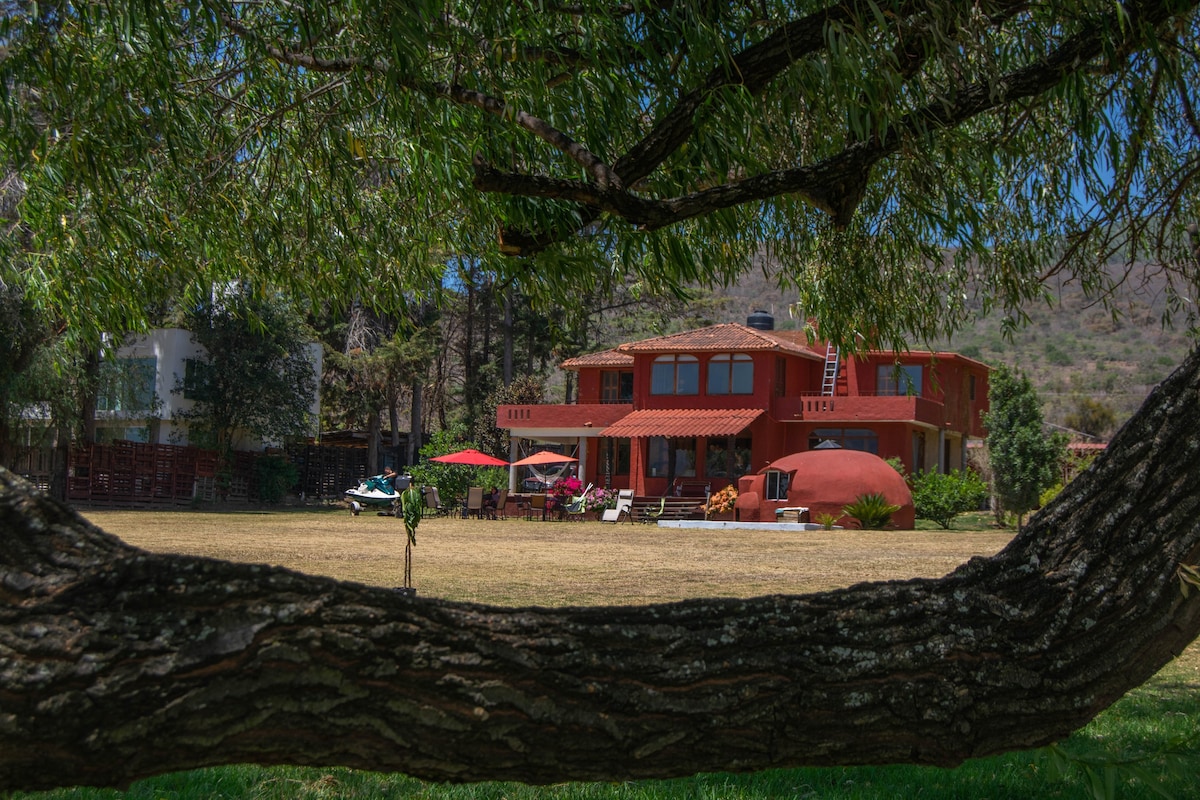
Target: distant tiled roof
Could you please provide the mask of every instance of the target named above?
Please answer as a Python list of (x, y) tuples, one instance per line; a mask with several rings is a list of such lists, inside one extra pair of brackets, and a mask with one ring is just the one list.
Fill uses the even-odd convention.
[(684, 437), (734, 435), (741, 432), (763, 413), (762, 409), (739, 408), (735, 409), (658, 409), (633, 411), (604, 430), (601, 435), (607, 437), (630, 438), (654, 436), (673, 436)]
[(802, 333), (797, 331), (763, 331), (738, 323), (723, 323), (704, 328), (652, 338), (620, 345), (617, 349), (624, 353), (734, 352), (772, 351), (785, 352), (821, 361), (823, 357), (804, 345)]
[(570, 358), (561, 363), (564, 369), (576, 369), (584, 367), (632, 367), (634, 360), (632, 356), (620, 352), (616, 349), (610, 349), (590, 354)]

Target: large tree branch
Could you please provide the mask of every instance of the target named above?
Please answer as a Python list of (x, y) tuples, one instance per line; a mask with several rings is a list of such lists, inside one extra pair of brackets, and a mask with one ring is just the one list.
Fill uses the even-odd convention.
[[(645, 229), (659, 228), (714, 211), (786, 194), (796, 194), (830, 215), (837, 226), (848, 224), (862, 199), (873, 165), (899, 151), (906, 139), (962, 124), (973, 117), (1044, 93), (1107, 52), (1120, 59), (1142, 44), (1141, 31), (1165, 22), (1175, 6), (1163, 0), (1132, 3), (1104, 19), (1097, 20), (1042, 59), (998, 79), (957, 89), (952, 96), (937, 99), (890, 127), (885, 135), (849, 143), (842, 151), (813, 164), (774, 171), (675, 198), (646, 198), (629, 189), (655, 170), (693, 135), (697, 110), (719, 89), (736, 85), (753, 95), (760, 93), (787, 69), (827, 48), (826, 26), (871, 17), (866, 3), (848, 0), (782, 25), (770, 35), (712, 70), (701, 86), (679, 99), (648, 133), (611, 167), (581, 143), (536, 115), (512, 109), (499, 97), (454, 83), (420, 81), (391, 76), (397, 88), (474, 107), (514, 123), (573, 160), (589, 175), (586, 181), (518, 173), (506, 174), (477, 159), (474, 185), (479, 191), (568, 201), (579, 205), (580, 228), (591, 224), (602, 214), (611, 214)], [(387, 75), (387, 62), (367, 57), (320, 58), (296, 48), (259, 41), (266, 54), (280, 62), (319, 72), (342, 72), (363, 69)], [(567, 232), (502, 231), (502, 249), (509, 254), (530, 254), (558, 240)], [(888, 25), (913, 26), (928, 10), (922, 2), (902, 4), (888, 19)], [(1025, 2), (1011, 0), (989, 9), (995, 25), (1001, 25)], [(921, 53), (901, 49), (896, 67), (908, 75), (923, 61)], [(237, 35), (257, 42), (260, 37), (239, 21), (226, 17), (223, 22)], [(1127, 13), (1134, 23), (1122, 25), (1116, 15)], [(1125, 41), (1112, 41), (1113, 31), (1124, 31)]]
[[(630, 223), (648, 229), (659, 228), (726, 208), (788, 194), (800, 195), (832, 217), (835, 225), (847, 226), (864, 194), (872, 166), (900, 150), (905, 141), (932, 131), (950, 129), (989, 111), (1042, 94), (1084, 68), (1113, 44), (1109, 37), (1118, 26), (1116, 17), (1098, 21), (1067, 40), (1041, 60), (987, 83), (976, 83), (959, 89), (952, 98), (938, 99), (904, 117), (883, 136), (851, 143), (844, 150), (815, 164), (770, 172), (671, 199), (646, 199), (631, 192), (574, 180), (500, 172), (477, 160), (473, 185), (481, 191), (566, 200), (619, 217)], [(1170, 16), (1167, 3), (1145, 3), (1134, 22), (1150, 26), (1161, 24)], [(629, 184), (638, 176), (636, 172), (621, 174)], [(1132, 39), (1137, 25), (1126, 26)], [(616, 170), (623, 170), (626, 161), (620, 160)]]
[(1193, 353), (1114, 439), (1106, 453), (994, 559), (975, 559), (943, 579), (866, 584), (812, 596), (709, 600), (630, 608), (505, 609), (419, 598), (270, 568), (148, 553), (127, 547), (5, 473), (0, 475), (0, 789), (36, 789), (75, 784), (117, 785), (159, 772), (226, 763), (347, 765), (442, 780), (511, 779), (539, 783), (576, 779), (624, 779), (785, 766), (903, 762), (950, 765), (969, 758), (1061, 739), (1156, 671), (1200, 633), (1200, 593), (1180, 592), (1180, 567), (1200, 561), (1200, 354)]

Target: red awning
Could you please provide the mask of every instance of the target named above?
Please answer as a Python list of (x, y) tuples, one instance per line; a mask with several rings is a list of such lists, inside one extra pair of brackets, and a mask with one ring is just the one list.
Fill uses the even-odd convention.
[(763, 413), (762, 409), (701, 409), (641, 410), (632, 412), (605, 429), (601, 435), (605, 437), (632, 438), (655, 436), (680, 437), (698, 437), (735, 435), (743, 431)]

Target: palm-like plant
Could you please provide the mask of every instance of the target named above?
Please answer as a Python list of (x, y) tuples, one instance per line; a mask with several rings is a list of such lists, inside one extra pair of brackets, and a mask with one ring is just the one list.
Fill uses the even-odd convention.
[(883, 493), (868, 493), (858, 495), (853, 503), (844, 506), (843, 511), (846, 515), (858, 519), (863, 529), (877, 529), (885, 527), (890, 521), (892, 514), (899, 510), (901, 506), (889, 503)]

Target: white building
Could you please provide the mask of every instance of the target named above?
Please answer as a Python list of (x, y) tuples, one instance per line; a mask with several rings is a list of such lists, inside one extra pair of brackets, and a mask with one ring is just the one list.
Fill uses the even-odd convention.
[[(186, 387), (191, 365), (204, 356), (204, 350), (186, 329), (154, 329), (147, 334), (130, 336), (115, 352), (116, 369), (110, 371), (114, 376), (107, 390), (102, 390), (97, 399), (96, 422), (96, 439), (102, 443), (124, 439), (138, 442), (189, 445), (187, 422), (177, 418), (177, 412), (191, 409), (193, 402), (187, 395)], [(308, 345), (308, 359), (313, 368), (314, 384), (317, 388), (310, 411), (314, 435), (318, 424), (320, 405), (319, 390), (323, 366), (323, 351), (318, 343)], [(279, 446), (281, 442), (267, 442), (243, 436), (234, 439), (235, 450), (259, 450), (265, 447)]]

